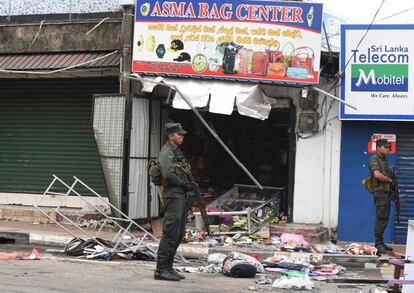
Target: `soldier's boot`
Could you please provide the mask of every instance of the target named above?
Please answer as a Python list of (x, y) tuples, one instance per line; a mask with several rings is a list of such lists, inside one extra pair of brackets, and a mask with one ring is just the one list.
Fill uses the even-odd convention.
[(387, 254), (388, 252), (388, 251), (384, 245), (383, 244), (379, 244), (374, 246), (377, 248), (377, 254), (380, 255)]
[(164, 260), (157, 260), (157, 266), (154, 272), (154, 279), (159, 280), (175, 281), (179, 281), (181, 280), (178, 276), (174, 275), (169, 267), (169, 262), (168, 262)]
[(393, 248), (389, 246), (384, 243), (382, 243), (383, 247), (388, 251), (393, 251)]
[(173, 275), (174, 275), (181, 279), (185, 279), (185, 276), (176, 271), (173, 267), (174, 257), (169, 259), (169, 269)]

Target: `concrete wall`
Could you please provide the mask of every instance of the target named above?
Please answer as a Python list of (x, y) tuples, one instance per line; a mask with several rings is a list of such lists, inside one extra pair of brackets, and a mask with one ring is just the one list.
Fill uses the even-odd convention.
[[(340, 161), (341, 131), (341, 123), (338, 119), (338, 102), (334, 101), (328, 115), (326, 117), (326, 109), (319, 108), (319, 112), (325, 115), (320, 121), (320, 127), (322, 127), (326, 118), (326, 130), (316, 136), (306, 139), (301, 139), (297, 140), (296, 155), (295, 184), (294, 191), (294, 222), (301, 223), (322, 223), (325, 227), (332, 228), (336, 228), (338, 224), (339, 191)], [(318, 87), (327, 90), (332, 86), (322, 82)], [(319, 95), (319, 104), (321, 105), (324, 96)], [(328, 106), (331, 102), (331, 99), (327, 97)]]
[[(338, 119), (338, 102), (334, 101), (327, 117), (325, 112), (331, 103), (332, 99), (327, 97), (325, 107), (321, 107), (323, 96), (319, 94), (319, 106), (318, 113), (324, 113), (323, 118), (319, 121), (321, 130), (326, 117), (326, 130), (314, 136), (304, 139), (298, 138), (296, 145), (295, 172), (293, 216), (293, 222), (298, 223), (317, 224), (322, 223), (325, 227), (336, 228), (338, 224), (339, 180), (341, 129), (341, 123)], [(283, 87), (264, 86), (266, 94), (272, 97), (291, 97), (297, 107), (297, 117), (302, 110), (298, 107), (298, 102), (300, 94), (300, 89)], [(333, 86), (325, 79), (321, 78), (321, 83), (317, 86), (322, 89), (327, 90)], [(301, 134), (306, 138), (310, 134)]]
[(119, 4), (120, 0), (0, 0), (0, 16), (13, 15), (32, 15), (37, 14), (80, 13), (85, 13), (108, 12), (121, 10), (121, 6)]
[[(121, 19), (115, 19), (103, 23), (89, 34), (85, 34), (96, 25), (101, 20), (92, 20), (77, 22), (47, 22), (43, 24), (39, 34), (39, 24), (0, 25), (0, 53), (47, 52), (89, 51), (114, 50), (118, 49), (118, 39), (121, 29)], [(34, 43), (33, 41), (37, 33), (38, 35)]]

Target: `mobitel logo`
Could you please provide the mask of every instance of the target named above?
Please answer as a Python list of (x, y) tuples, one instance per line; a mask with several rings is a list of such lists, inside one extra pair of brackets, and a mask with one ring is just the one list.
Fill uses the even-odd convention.
[(351, 87), (352, 91), (371, 92), (408, 92), (408, 64), (352, 64), (352, 83)]

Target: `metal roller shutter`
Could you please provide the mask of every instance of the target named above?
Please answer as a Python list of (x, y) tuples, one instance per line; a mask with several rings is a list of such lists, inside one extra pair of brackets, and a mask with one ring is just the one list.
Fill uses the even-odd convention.
[(414, 132), (412, 124), (408, 123), (404, 123), (398, 126), (397, 135), (397, 170), (400, 199), (400, 223), (398, 224), (396, 218), (394, 225), (394, 243), (405, 243), (407, 235), (408, 221), (410, 219), (414, 219)]
[(117, 78), (51, 79), (0, 79), (0, 192), (31, 193), (43, 193), (52, 179), (52, 174), (56, 174), (66, 182), (73, 182), (72, 176), (77, 176), (100, 194), (106, 195), (106, 189), (95, 141), (93, 135), (91, 119), (92, 100), (93, 94), (118, 92), (118, 83)]

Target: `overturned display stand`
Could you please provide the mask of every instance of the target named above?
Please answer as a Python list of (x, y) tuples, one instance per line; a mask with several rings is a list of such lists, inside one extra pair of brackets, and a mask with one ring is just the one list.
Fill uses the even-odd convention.
[[(263, 186), (263, 189), (253, 185), (234, 184), (234, 187), (229, 190), (214, 201), (208, 204), (206, 208), (221, 208), (224, 202), (233, 201), (240, 203), (249, 203), (251, 207), (238, 211), (226, 211), (212, 212), (207, 211), (207, 216), (245, 216), (247, 220), (246, 229), (242, 229), (230, 231), (220, 231), (220, 224), (218, 231), (212, 231), (212, 234), (245, 234), (249, 235), (257, 232), (270, 221), (272, 217), (259, 221), (255, 225), (254, 220), (259, 212), (268, 207), (272, 207), (276, 206), (280, 207), (285, 188), (277, 187)], [(235, 193), (240, 193), (239, 189), (258, 190), (259, 192), (266, 191), (272, 195), (263, 200), (239, 199), (232, 199), (231, 196)], [(200, 212), (194, 212), (197, 228), (204, 229), (204, 224)]]
[[(87, 185), (75, 176), (73, 182), (70, 186), (54, 174), (53, 180), (42, 195), (39, 201), (32, 206), (36, 209), (51, 221), (76, 239), (83, 240), (73, 233), (63, 225), (51, 217), (50, 217), (45, 208), (40, 207), (45, 197), (59, 195), (64, 197), (58, 206), (51, 209), (78, 230), (86, 237), (92, 240), (98, 245), (102, 247), (102, 251), (93, 250), (88, 253), (87, 258), (93, 258), (108, 255), (112, 256), (118, 253), (130, 252), (135, 253), (140, 250), (144, 249), (156, 259), (157, 247), (144, 242), (147, 238), (151, 239), (155, 242), (160, 242), (157, 238), (130, 218)], [(98, 231), (94, 234), (87, 231), (66, 216), (61, 209), (63, 208), (68, 196), (73, 196), (77, 196), (88, 206), (103, 217), (104, 221)], [(103, 206), (110, 206), (112, 214), (117, 216), (108, 215), (105, 210), (97, 205), (90, 202), (76, 190), (82, 189), (87, 190), (94, 195), (101, 201)], [(102, 241), (101, 234), (102, 230), (108, 224), (112, 224), (119, 230), (111, 241), (111, 245), (108, 245), (107, 241)], [(67, 189), (66, 193), (52, 191), (57, 183)], [(177, 253), (175, 260), (188, 262), (183, 256)], [(137, 230), (144, 233), (138, 237), (133, 234), (132, 230)]]

